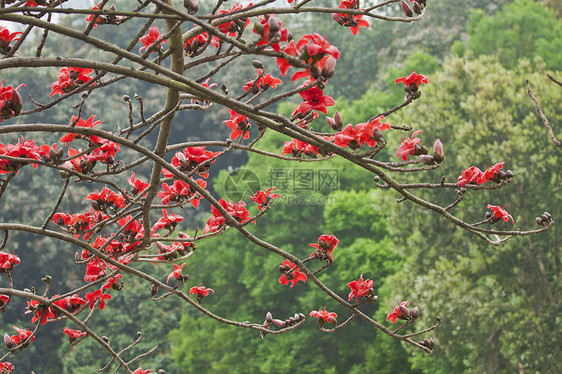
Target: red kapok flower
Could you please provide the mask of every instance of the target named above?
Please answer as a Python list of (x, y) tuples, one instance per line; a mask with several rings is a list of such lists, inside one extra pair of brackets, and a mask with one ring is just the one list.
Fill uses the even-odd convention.
[(389, 321), (390, 319), (391, 323), (395, 323), (397, 319), (405, 319), (407, 318), (403, 317), (400, 311), (400, 306), (406, 307), (408, 303), (408, 301), (404, 301), (400, 303), (400, 305), (394, 308), (393, 312), (388, 315), (386, 320)]
[(211, 292), (215, 293), (213, 289), (207, 288), (206, 288), (200, 284), (198, 287), (193, 287), (191, 288), (189, 293), (191, 294), (195, 294), (197, 298), (197, 302), (200, 304), (204, 297), (208, 296), (210, 291)]
[(499, 162), (501, 163), (497, 163), (491, 167), (486, 166), (486, 170), (478, 177), (477, 182), (479, 185), (489, 181), (492, 180), (498, 183), (500, 180), (499, 176), (495, 176), (499, 173), (499, 171), (503, 166), (505, 162)]
[(417, 130), (412, 134), (411, 138), (403, 138), (401, 144), (398, 148), (396, 152), (397, 157), (402, 159), (402, 160), (406, 161), (409, 155), (416, 155), (416, 145), (419, 145), (420, 139), (415, 136), (423, 132), (421, 130)]
[(152, 229), (153, 231), (164, 228), (173, 231), (178, 223), (182, 222), (183, 221), (183, 217), (179, 215), (171, 213), (169, 215), (165, 209), (162, 209), (162, 215), (160, 219), (155, 223)]
[(86, 300), (90, 302), (90, 309), (93, 309), (94, 305), (99, 301), (99, 310), (104, 309), (105, 305), (105, 300), (108, 300), (112, 298), (110, 294), (104, 293), (103, 293), (101, 289), (97, 290), (92, 293), (87, 293), (85, 297)]
[(508, 214), (509, 213), (505, 210), (505, 206), (502, 208), (498, 206), (494, 206), (489, 204), (488, 203), (487, 208), (492, 210), (494, 217), (493, 221), (498, 221), (502, 218), (504, 222), (508, 222), (510, 218), (514, 224), (514, 220), (512, 216)]
[(0, 309), (4, 308), (10, 301), (11, 300), (10, 296), (6, 295), (0, 294)]
[(167, 279), (167, 283), (169, 283), (169, 281), (171, 278), (175, 278), (180, 281), (180, 282), (184, 280), (185, 276), (183, 275), (182, 274), (182, 268), (187, 264), (185, 263), (184, 263), (180, 266), (176, 265), (178, 264), (173, 264), (174, 270), (168, 275)]
[(368, 279), (364, 281), (362, 274), (359, 279), (359, 280), (348, 283), (349, 288), (350, 287), (351, 291), (349, 294), (349, 298), (350, 302), (355, 296), (357, 302), (360, 297), (367, 296), (371, 292), (374, 282)]
[(17, 32), (11, 33), (6, 27), (0, 26), (0, 53), (4, 54), (10, 51), (12, 49), (9, 45), (11, 41), (16, 41), (20, 38), (17, 38), (17, 36), (23, 33), (21, 32)]
[(57, 75), (58, 81), (51, 84), (51, 89), (50, 98), (56, 94), (62, 95), (71, 91), (75, 88), (90, 81), (92, 79), (89, 75), (93, 71), (92, 69), (71, 67), (63, 67)]
[(122, 274), (118, 274), (114, 277), (109, 278), (106, 282), (101, 288), (101, 290), (105, 290), (114, 289), (119, 290), (121, 289), (121, 285), (117, 282), (122, 278)]
[(295, 266), (296, 264), (287, 259), (283, 261), (283, 262), (279, 270), (283, 269), (284, 272), (279, 279), (279, 282), (284, 285), (291, 283), (291, 288), (296, 284), (297, 284), (299, 280), (306, 283), (307, 278), (306, 274), (300, 272), (300, 268)]
[(72, 343), (77, 339), (81, 337), (86, 335), (87, 333), (79, 330), (67, 328), (68, 327), (64, 327), (63, 329), (63, 333), (69, 335), (69, 339), (70, 343)]
[(323, 260), (325, 259), (331, 261), (333, 260), (332, 252), (334, 248), (338, 245), (339, 241), (334, 235), (326, 234), (322, 234), (318, 239), (318, 243), (312, 243), (308, 245), (317, 249), (309, 257), (317, 257)]
[[(159, 29), (155, 26), (150, 28), (148, 34), (145, 35), (138, 40), (144, 45), (139, 49), (139, 53), (143, 54), (143, 51), (152, 46), (157, 40), (160, 36)], [(159, 45), (150, 53), (160, 51), (162, 50), (162, 46), (160, 44), (163, 43), (167, 42), (167, 40), (164, 40), (159, 43)]]
[(401, 77), (395, 80), (395, 84), (400, 83), (404, 83), (406, 86), (411, 88), (415, 86), (415, 91), (422, 83), (427, 84), (428, 84), (428, 77), (418, 74), (413, 70), (412, 74), (406, 77)]
[(139, 367), (132, 373), (135, 374), (155, 374), (155, 372), (151, 369), (143, 370), (143, 369)]
[(310, 312), (310, 316), (326, 322), (330, 323), (337, 318), (337, 314), (333, 312), (330, 312), (326, 311), (326, 307), (324, 307), (324, 310), (312, 311)]
[(15, 368), (11, 363), (7, 362), (0, 362), (0, 373), (4, 373), (8, 374), (12, 372)]
[(269, 74), (262, 75), (262, 71), (259, 69), (257, 69), (259, 79), (255, 80), (251, 80), (244, 85), (243, 90), (247, 91), (252, 88), (251, 94), (257, 94), (261, 90), (265, 91), (271, 87), (276, 90), (277, 85), (281, 84), (281, 79), (275, 78)]
[(24, 87), (25, 83), (20, 85), (14, 89), (12, 86), (8, 86), (4, 87), (2, 79), (0, 82), (0, 121), (6, 120), (19, 115), (23, 106), (23, 102), (21, 96), (17, 91), (20, 87)]
[(252, 196), (249, 198), (258, 204), (258, 209), (260, 210), (264, 207), (270, 203), (273, 198), (279, 198), (279, 195), (274, 193), (272, 194), (271, 195), (271, 191), (277, 187), (272, 187), (265, 191), (265, 192), (261, 190), (257, 192)]
[(457, 186), (461, 188), (463, 187), (468, 183), (472, 183), (477, 182), (477, 180), (481, 178), (482, 172), (480, 169), (475, 166), (473, 166), (469, 168), (464, 170), (458, 178)]
[(10, 271), (12, 271), (14, 267), (20, 263), (20, 260), (18, 256), (12, 253), (12, 254), (7, 253), (3, 252), (0, 251), (0, 273), (4, 273)]
[(229, 109), (230, 119), (222, 122), (228, 127), (233, 130), (230, 137), (233, 140), (241, 136), (245, 139), (249, 139), (249, 132), (251, 125), (247, 117), (243, 115), (237, 113), (231, 109)]
[[(362, 20), (363, 15), (354, 15), (343, 13), (332, 13), (332, 18), (339, 24), (346, 27), (349, 27), (353, 35), (356, 35), (359, 31), (359, 27), (368, 27), (369, 23), (365, 20)], [(358, 3), (354, 0), (343, 0), (337, 8), (344, 9), (358, 9)]]
[(130, 180), (129, 178), (129, 183), (131, 187), (131, 194), (134, 196), (144, 191), (149, 185), (149, 183), (147, 183), (135, 178), (135, 174), (133, 171)]
[[(292, 117), (297, 113), (305, 113), (310, 109), (319, 111), (323, 113), (327, 113), (327, 107), (335, 105), (335, 101), (329, 96), (324, 96), (323, 91), (317, 87), (313, 87), (306, 90), (299, 93), (299, 94), (304, 100), (297, 109), (293, 112)], [(301, 87), (307, 86), (314, 81), (310, 80), (306, 82)]]
[[(72, 115), (71, 122), (72, 123), (76, 122), (75, 127), (93, 128), (98, 125), (102, 123), (100, 120), (94, 122), (96, 116), (92, 114), (85, 122), (81, 117), (76, 121), (76, 117)], [(85, 138), (86, 136), (80, 134), (72, 133), (68, 133), (59, 140), (67, 146), (69, 142), (70, 142), (77, 138)], [(94, 135), (93, 135), (88, 138), (95, 143), (99, 143), (100, 138)]]
[(16, 331), (19, 334), (15, 335), (9, 336), (5, 333), (4, 340), (4, 341), (8, 347), (9, 348), (11, 348), (15, 345), (21, 344), (26, 342), (27, 340), (31, 338), (30, 342), (34, 342), (34, 337), (32, 332), (27, 329), (21, 329), (15, 326), (12, 326)]

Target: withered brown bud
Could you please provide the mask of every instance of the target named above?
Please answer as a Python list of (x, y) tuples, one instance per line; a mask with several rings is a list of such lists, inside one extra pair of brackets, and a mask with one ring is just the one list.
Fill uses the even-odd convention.
[(123, 94), (122, 99), (126, 102), (130, 101), (130, 97), (128, 95), (124, 95)]
[(548, 212), (544, 212), (543, 214), (547, 217), (547, 220), (551, 220), (552, 219), (552, 215)]
[(506, 178), (513, 178), (514, 175), (512, 171), (510, 170), (508, 170), (504, 173), (506, 174)]
[(373, 179), (375, 183), (378, 183), (380, 181), (380, 177), (379, 176), (375, 176)]
[(301, 320), (305, 319), (305, 315), (301, 313), (299, 313), (299, 316)]
[(159, 288), (156, 284), (153, 284), (151, 288), (151, 297), (154, 297), (158, 291), (158, 287)]
[(490, 219), (492, 216), (491, 212), (487, 211), (485, 215), (485, 219)]
[(420, 145), (419, 144), (415, 144), (415, 146), (414, 151), (415, 155), (421, 155), (422, 151), (422, 149)]
[(101, 338), (105, 343), (109, 343), (109, 338), (106, 336), (102, 336)]
[(536, 217), (536, 223), (539, 225), (543, 225), (543, 221), (540, 217)]
[(374, 140), (379, 141), (383, 139), (384, 138), (383, 134), (381, 130), (377, 128), (376, 127), (373, 131), (373, 139), (376, 139)]
[(199, 9), (199, 7), (198, 0), (184, 0), (184, 6), (187, 10), (189, 15), (190, 14), (196, 14)]
[(544, 214), (543, 213), (540, 217), (542, 220), (544, 222), (549, 220), (547, 216)]
[(506, 177), (506, 173), (502, 170), (500, 170), (497, 174), (500, 179), (505, 179)]

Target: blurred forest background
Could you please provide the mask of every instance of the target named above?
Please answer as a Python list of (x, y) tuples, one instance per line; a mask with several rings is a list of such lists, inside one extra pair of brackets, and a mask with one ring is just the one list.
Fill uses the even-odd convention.
[[(150, 285), (124, 275), (125, 288), (109, 301), (107, 310), (94, 316), (91, 325), (118, 347), (126, 347), (141, 329), (145, 339), (132, 350), (138, 354), (158, 344), (158, 351), (140, 362), (144, 368), (165, 369), (167, 373), (452, 373), (562, 373), (561, 336), (561, 222), (544, 234), (511, 240), (494, 248), (437, 216), (408, 202), (398, 204), (394, 193), (376, 188), (371, 176), (336, 159), (323, 163), (288, 163), (232, 151), (211, 169), (210, 191), (220, 197), (232, 181), (229, 171), (246, 168), (258, 176), (262, 190), (275, 185), (282, 197), (301, 196), (298, 206), (283, 198), (250, 231), (303, 259), (321, 233), (335, 234), (342, 242), (334, 252), (334, 266), (321, 274), (321, 280), (345, 297), (349, 291), (346, 284), (362, 275), (374, 280), (379, 302), (365, 307), (365, 311), (381, 320), (403, 299), (421, 310), (416, 328), (432, 325), (437, 314), (444, 322), (435, 332), (436, 348), (432, 356), (412, 349), (356, 321), (334, 334), (321, 333), (314, 318), (290, 333), (259, 339), (255, 332), (222, 325), (170, 298), (157, 302), (149, 301)], [(422, 145), (440, 137), (445, 147), (445, 161), (439, 169), (422, 174), (398, 175), (398, 180), (454, 181), (463, 169), (473, 165), (481, 168), (502, 161), (515, 175), (513, 182), (502, 190), (469, 193), (457, 209), (468, 222), (483, 219), (487, 204), (504, 206), (515, 217), (515, 225), (498, 223), (501, 228), (534, 228), (535, 217), (548, 210), (557, 222), (562, 218), (562, 153), (550, 141), (524, 86), (527, 78), (557, 133), (562, 133), (562, 90), (545, 76), (549, 73), (560, 80), (562, 64), (562, 7), (560, 1), (504, 0), (429, 0), (425, 19), (412, 25), (374, 21), (356, 36), (336, 25), (328, 14), (281, 20), (295, 36), (315, 31), (325, 35), (343, 54), (325, 93), (333, 97), (345, 123), (365, 122), (372, 115), (403, 102), (403, 88), (394, 85), (394, 79), (414, 70), (430, 77), (421, 99), (385, 120), (394, 125), (406, 124), (422, 131)], [(201, 243), (183, 270), (191, 276), (185, 288), (203, 283), (217, 292), (204, 300), (207, 308), (231, 319), (262, 322), (267, 311), (282, 319), (326, 306), (343, 320), (348, 316), (308, 284), (299, 284), (292, 289), (278, 284), (280, 258), (255, 246), (231, 229), (224, 235)], [(106, 363), (107, 355), (89, 339), (70, 349), (60, 323), (46, 325), (29, 348), (9, 358), (19, 373), (93, 373)], [(53, 275), (52, 292), (62, 293), (82, 283), (83, 270), (74, 265), (74, 249), (50, 239), (25, 235), (11, 236), (8, 249), (23, 259), (15, 275), (16, 287), (33, 285), (42, 291), (41, 276)], [(11, 184), (0, 204), (0, 221), (41, 224), (64, 182), (54, 170), (24, 168)], [(143, 96), (147, 115), (154, 113), (164, 96), (164, 89), (125, 79), (89, 99), (81, 116), (96, 115), (107, 131), (128, 124), (122, 94)], [(229, 117), (224, 110), (178, 113), (172, 140), (207, 140), (226, 138), (230, 132), (221, 122)], [(24, 110), (33, 107), (26, 94), (45, 104), (58, 68), (4, 71), (1, 77), (14, 87), (23, 82)], [(212, 78), (213, 83), (226, 83), (233, 94), (257, 74), (249, 61)], [(68, 123), (75, 111), (68, 100), (47, 111), (18, 119), (26, 123)], [(44, 54), (99, 58), (99, 52), (77, 42), (58, 43), (55, 37), (46, 44)], [(14, 300), (0, 319), (1, 333), (10, 331), (11, 325), (30, 326), (24, 300)], [(202, 204), (198, 209), (183, 209), (182, 231), (192, 234), (209, 217), (209, 205)], [(116, 33), (116, 26), (105, 25), (94, 30), (93, 35), (125, 46), (133, 25), (125, 24)], [(83, 198), (95, 187), (81, 182), (60, 210), (80, 212), (89, 206)], [(329, 186), (301, 189), (298, 178), (317, 178), (324, 173), (338, 174), (336, 190)], [(285, 136), (268, 132), (258, 147), (280, 154)], [(455, 200), (455, 191), (415, 191), (444, 205)], [(387, 136), (388, 146), (379, 156), (391, 161), (403, 135), (395, 132)], [(45, 135), (24, 134), (38, 143), (59, 140)], [(297, 100), (279, 104), (277, 111), (290, 114)], [(271, 75), (280, 76), (274, 61), (263, 60)], [(163, 265), (153, 269), (164, 279), (171, 269)], [(33, 54), (36, 46), (28, 42), (19, 55)], [(283, 169), (288, 177), (285, 184), (272, 176)], [(60, 22), (84, 23), (83, 17), (68, 17)], [(314, 129), (327, 127), (322, 117), (313, 124)], [(2, 135), (1, 143), (14, 143), (18, 140)], [(127, 9), (127, 1), (115, 1), (118, 9)], [(134, 170), (146, 179), (149, 170)]]

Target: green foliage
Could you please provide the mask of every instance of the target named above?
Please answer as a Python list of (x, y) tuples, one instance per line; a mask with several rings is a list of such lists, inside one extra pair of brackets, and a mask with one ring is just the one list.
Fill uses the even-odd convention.
[(562, 56), (560, 52), (562, 45), (562, 24), (554, 12), (550, 11), (538, 2), (533, 0), (517, 0), (506, 6), (493, 17), (487, 17), (482, 10), (474, 10), (471, 15), (471, 19), (468, 25), (468, 48), (475, 52), (475, 56), (495, 54), (503, 65), (511, 68), (516, 67), (519, 60), (523, 58), (532, 58), (540, 55), (545, 61), (548, 69), (558, 69), (562, 64)]
[[(550, 373), (560, 371), (560, 353), (554, 348), (561, 322), (554, 317), (560, 310), (560, 269), (559, 265), (561, 228), (556, 226), (548, 232), (535, 237), (512, 240), (497, 248), (492, 248), (462, 230), (450, 231), (447, 223), (432, 213), (410, 206), (401, 209), (411, 209), (408, 215), (395, 214), (396, 238), (407, 257), (405, 268), (386, 282), (393, 295), (401, 295), (422, 310), (421, 325), (433, 324), (432, 317), (438, 312), (444, 319), (444, 323), (436, 332), (437, 349), (433, 356), (416, 355), (411, 358), (412, 365), (426, 373), (466, 372), (471, 373), (512, 373), (522, 367), (526, 371)], [(559, 105), (561, 93), (558, 87), (548, 81), (540, 58), (532, 62), (523, 59), (516, 68), (507, 71), (495, 58), (483, 56), (475, 61), (452, 59), (444, 63), (444, 70), (435, 74), (430, 85), (423, 89), (423, 98), (397, 116), (416, 129), (423, 129), (422, 144), (430, 145), (437, 136), (444, 142), (445, 160), (439, 171), (427, 178), (436, 183), (442, 175), (453, 182), (463, 169), (473, 165), (481, 167), (501, 161), (516, 174), (513, 182), (499, 191), (469, 194), (453, 212), (470, 222), (482, 220), (488, 204), (506, 206), (517, 222), (514, 228), (535, 229), (534, 218), (546, 210), (556, 217), (561, 215), (560, 152), (551, 144), (525, 88), (525, 78), (532, 82), (552, 123), (560, 123), (562, 116)], [(457, 199), (454, 190), (449, 192), (418, 192), (422, 196), (446, 205)], [(512, 225), (501, 222), (494, 229), (511, 229)]]

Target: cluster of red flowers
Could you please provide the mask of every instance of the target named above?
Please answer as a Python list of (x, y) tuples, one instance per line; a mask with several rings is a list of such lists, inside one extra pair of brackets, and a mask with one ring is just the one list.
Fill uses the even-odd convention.
[(265, 91), (271, 87), (276, 90), (277, 84), (281, 84), (281, 80), (272, 76), (268, 74), (263, 75), (263, 71), (257, 68), (258, 74), (256, 80), (251, 80), (244, 85), (243, 90), (246, 91), (251, 90), (251, 94), (256, 94), (261, 91)]
[[(188, 173), (197, 168), (197, 174), (204, 178), (208, 178), (208, 171), (211, 163), (214, 163), (214, 160), (210, 162), (208, 161), (220, 153), (221, 152), (214, 152), (206, 150), (204, 145), (199, 147), (186, 147), (183, 152), (177, 152), (171, 162), (171, 164), (183, 173)], [(173, 177), (173, 174), (169, 171), (163, 168), (162, 173), (167, 177)]]
[[(184, 256), (186, 253), (196, 249), (196, 245), (192, 242), (186, 241), (178, 242), (180, 241), (167, 245), (165, 245), (159, 242), (156, 242), (157, 254), (158, 256), (154, 258), (155, 261), (162, 260), (173, 260), (180, 256)], [(178, 232), (178, 238), (182, 239), (186, 239), (190, 238), (190, 236), (182, 232)]]
[(57, 94), (62, 95), (71, 91), (79, 86), (84, 84), (88, 82), (93, 79), (89, 75), (93, 71), (92, 69), (71, 67), (63, 67), (57, 75), (57, 81), (51, 84), (51, 91), (50, 95), (51, 97)]
[(7, 362), (0, 362), (0, 373), (4, 373), (8, 374), (12, 372), (15, 368), (11, 363)]
[(463, 188), (466, 184), (475, 183), (480, 185), (489, 181), (493, 181), (499, 184), (500, 179), (513, 176), (511, 172), (507, 173), (499, 170), (502, 169), (505, 162), (497, 163), (491, 167), (486, 167), (486, 169), (483, 173), (478, 167), (474, 166), (464, 170), (458, 178), (457, 186)]
[(67, 213), (61, 212), (56, 213), (51, 220), (53, 222), (78, 238), (84, 233), (84, 240), (88, 240), (92, 235), (94, 226), (98, 223), (108, 218), (108, 216), (100, 211), (96, 212), (91, 209), (91, 210), (84, 213), (76, 213), (72, 215)]
[(339, 241), (334, 235), (327, 234), (323, 234), (318, 238), (318, 242), (309, 244), (308, 245), (317, 249), (309, 256), (311, 257), (315, 257), (321, 260), (333, 261), (333, 257), (332, 252), (334, 248), (338, 245)]
[[(369, 27), (369, 23), (365, 20), (362, 19), (363, 15), (355, 15), (343, 13), (332, 13), (332, 18), (339, 24), (346, 27), (349, 27), (353, 35), (357, 35), (359, 31), (359, 27)], [(359, 9), (359, 2), (356, 0), (342, 0), (338, 8), (343, 9)]]
[(284, 285), (291, 283), (291, 288), (300, 281), (306, 282), (307, 278), (306, 274), (300, 272), (300, 267), (297, 267), (296, 264), (287, 259), (285, 259), (280, 267), (279, 265), (279, 270), (282, 274), (280, 278), (279, 277), (279, 282)]
[[(247, 19), (242, 19), (234, 21), (230, 21), (219, 25), (218, 28), (220, 31), (232, 37), (236, 36), (237, 32), (242, 30), (250, 24), (250, 20), (246, 18)], [(244, 8), (240, 3), (236, 3), (228, 10), (220, 10), (218, 14), (226, 14), (243, 9)], [(252, 6), (252, 3), (250, 3), (246, 6), (248, 7)]]
[(169, 281), (171, 278), (175, 278), (181, 282), (182, 281), (188, 277), (186, 275), (185, 278), (183, 274), (182, 273), (182, 268), (187, 264), (185, 263), (184, 263), (180, 266), (176, 265), (178, 264), (173, 264), (174, 270), (168, 275), (167, 279), (167, 283), (169, 283)]
[(20, 260), (18, 256), (12, 253), (12, 254), (0, 251), (0, 273), (4, 273), (10, 271), (12, 271), (14, 267), (20, 263)]
[(378, 140), (382, 139), (382, 131), (390, 129), (392, 127), (387, 123), (379, 123), (384, 117), (380, 116), (367, 123), (358, 123), (355, 127), (350, 124), (346, 125), (342, 131), (334, 134), (334, 144), (344, 147), (350, 147), (353, 151), (366, 144), (369, 148), (376, 146)]
[(288, 30), (282, 27), (281, 22), (278, 17), (272, 14), (265, 14), (259, 21), (259, 23), (255, 23), (253, 32), (260, 35), (260, 39), (257, 44), (257, 46), (266, 46), (270, 45), (276, 52), (280, 51), (279, 42), (286, 42), (288, 39)]
[[(26, 314), (33, 314), (32, 322), (34, 323), (39, 320), (42, 325), (46, 324), (48, 320), (57, 318), (62, 315), (62, 312), (56, 308), (47, 306), (35, 300), (31, 300), (27, 302), (27, 309)], [(53, 302), (53, 304), (69, 313), (74, 313), (82, 308), (82, 306), (86, 304), (86, 300), (79, 297), (79, 295), (74, 295), (61, 298)], [(59, 298), (59, 295), (54, 295), (51, 299)]]
[(158, 221), (153, 225), (152, 230), (152, 234), (157, 230), (162, 229), (166, 229), (172, 231), (174, 230), (178, 223), (183, 222), (183, 217), (179, 215), (172, 213), (168, 214), (168, 212), (164, 209), (162, 209), (162, 214)]
[(316, 158), (320, 151), (319, 147), (314, 146), (310, 144), (303, 142), (297, 139), (292, 139), (292, 141), (284, 143), (284, 146), (282, 151), (282, 155), (289, 154), (295, 157), (301, 157), (303, 154), (312, 158)]
[(20, 114), (23, 104), (21, 96), (17, 91), (20, 87), (24, 87), (25, 83), (20, 85), (14, 89), (12, 86), (8, 86), (4, 87), (2, 79), (0, 82), (0, 121), (6, 120), (16, 116)]
[(137, 179), (135, 178), (135, 174), (133, 171), (131, 177), (129, 180), (129, 184), (131, 187), (131, 195), (134, 196), (144, 191), (149, 185), (150, 184), (142, 181), (143, 180)]
[(18, 345), (23, 344), (29, 342), (30, 343), (34, 341), (34, 337), (32, 332), (27, 329), (21, 329), (15, 326), (11, 326), (16, 330), (17, 334), (10, 336), (7, 334), (4, 335), (4, 342), (9, 349), (11, 349)]
[[(5, 144), (0, 143), (0, 155), (12, 157), (24, 158), (34, 160), (41, 160), (41, 148), (35, 145), (32, 139), (25, 141), (22, 135), (15, 145), (9, 144)], [(12, 161), (4, 159), (0, 159), (0, 174), (10, 173), (18, 170), (27, 163)], [(36, 168), (37, 168), (37, 164), (31, 164)]]
[(115, 210), (115, 207), (121, 208), (125, 208), (125, 199), (123, 195), (116, 193), (105, 187), (103, 187), (100, 193), (97, 192), (89, 194), (84, 200), (92, 200), (92, 208), (97, 211), (101, 210), (105, 212), (107, 209), (111, 209)]
[[(237, 221), (242, 223), (248, 221), (250, 218), (249, 212), (247, 210), (246, 205), (242, 200), (237, 203), (232, 202), (227, 202), (223, 199), (219, 199), (219, 203), (230, 215), (234, 217)], [(205, 227), (203, 233), (211, 232), (215, 232), (225, 224), (225, 219), (216, 207), (212, 206), (211, 209), (213, 215), (208, 219)]]

